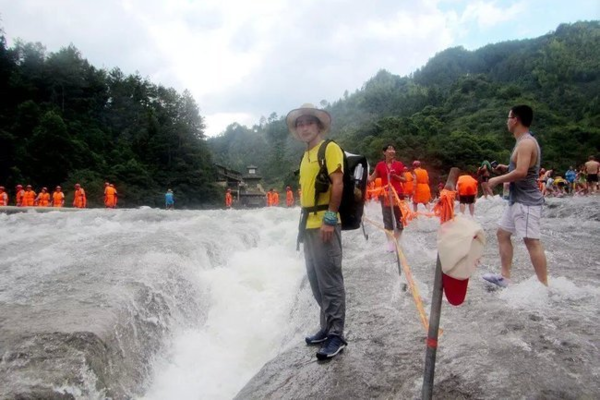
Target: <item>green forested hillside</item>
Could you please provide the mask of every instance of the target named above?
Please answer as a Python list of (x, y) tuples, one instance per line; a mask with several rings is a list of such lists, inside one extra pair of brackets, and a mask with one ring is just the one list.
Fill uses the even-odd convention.
[[(544, 166), (563, 171), (570, 165), (580, 164), (600, 149), (600, 21), (560, 25), (555, 32), (533, 39), (491, 44), (472, 52), (459, 47), (448, 49), (436, 55), (425, 66), (408, 77), (400, 77), (383, 70), (378, 73), (359, 90), (331, 104), (322, 104), (333, 116), (332, 136), (346, 149), (368, 155), (372, 164), (379, 159), (381, 146), (389, 142), (397, 144), (399, 158), (406, 163), (419, 158), (429, 170), (434, 182), (454, 165), (473, 172), (483, 159), (507, 162), (514, 140), (506, 130), (506, 117), (511, 106), (523, 103), (532, 105), (535, 115), (532, 129), (542, 145)], [(297, 167), (302, 148), (289, 137), (282, 116), (271, 115), (268, 121), (250, 128), (232, 124), (221, 137), (208, 139), (216, 160), (240, 168), (244, 165), (255, 164), (262, 168), (263, 175), (272, 183), (286, 184), (293, 181), (289, 173)], [(242, 152), (243, 143), (251, 143), (253, 151)]]
[(138, 75), (125, 75), (118, 69), (108, 71), (92, 67), (72, 45), (49, 55), (40, 43), (16, 43), (14, 47), (8, 49), (4, 37), (0, 37), (0, 174), (0, 185), (6, 186), (11, 194), (16, 183), (32, 184), (36, 190), (46, 185), (51, 191), (55, 185), (62, 185), (67, 195), (66, 204), (71, 204), (74, 183), (79, 182), (87, 190), (89, 206), (102, 205), (103, 182), (108, 181), (115, 183), (119, 193), (119, 205), (126, 207), (145, 205), (155, 206), (165, 204), (163, 194), (169, 187), (174, 189), (179, 206), (195, 206), (216, 201), (218, 193), (213, 183), (214, 174), (211, 156), (204, 138), (204, 125), (197, 106), (189, 91), (179, 95), (175, 90), (154, 84)]
[[(42, 44), (17, 42), (11, 49), (0, 35), (0, 184), (12, 190), (17, 183), (52, 187), (59, 184), (67, 189), (67, 203), (71, 202), (72, 186), (77, 181), (87, 189), (90, 205), (99, 205), (104, 181), (114, 182), (120, 191), (120, 206), (161, 205), (166, 187), (174, 188), (179, 206), (198, 206), (220, 204), (221, 197), (214, 184), (213, 161), (243, 172), (248, 164), (258, 165), (267, 185), (279, 188), (296, 182), (293, 172), (297, 167), (304, 146), (291, 139), (282, 115), (273, 114), (251, 128), (232, 123), (220, 137), (205, 139), (203, 119), (192, 96), (154, 83), (138, 75), (125, 75), (119, 69), (107, 70), (95, 68), (72, 46), (47, 54)], [(564, 170), (570, 165), (580, 164), (591, 154), (597, 154), (600, 146), (600, 21), (560, 25), (556, 31), (535, 39), (490, 44), (473, 52), (457, 47), (438, 54), (411, 76), (401, 77), (382, 70), (353, 93), (345, 93), (340, 100), (319, 104), (331, 112), (334, 121), (331, 136), (349, 151), (366, 154), (373, 164), (379, 159), (381, 146), (389, 142), (397, 144), (399, 158), (406, 163), (419, 158), (430, 172), (434, 184), (452, 165), (471, 171), (484, 159), (506, 162), (514, 140), (504, 126), (509, 107), (521, 103), (531, 104), (535, 113), (533, 130), (542, 144), (544, 166)]]

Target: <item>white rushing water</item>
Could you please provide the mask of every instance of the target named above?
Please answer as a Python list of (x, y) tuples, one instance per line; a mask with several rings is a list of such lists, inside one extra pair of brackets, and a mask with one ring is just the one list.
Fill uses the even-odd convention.
[(235, 231), (246, 230), (256, 238), (256, 247), (248, 249), (244, 246), (236, 246), (234, 240), (221, 263), (201, 272), (198, 277), (210, 293), (207, 307), (209, 311), (206, 321), (200, 328), (182, 330), (175, 335), (169, 356), (157, 361), (156, 374), (144, 399), (229, 399), (269, 360), (285, 348), (285, 340), (300, 322), (289, 319), (304, 275), (304, 266), (301, 254), (294, 251), (297, 231), (297, 210), (265, 209), (252, 211), (230, 211), (219, 215), (227, 227), (225, 236), (235, 237)]
[[(316, 327), (317, 312), (305, 279), (303, 254), (295, 251), (298, 209), (275, 209), (212, 211), (168, 211), (144, 208), (139, 210), (91, 210), (78, 213), (43, 213), (0, 214), (0, 303), (7, 311), (0, 316), (8, 333), (79, 330), (82, 323), (106, 332), (104, 321), (112, 321), (117, 311), (143, 323), (133, 328), (131, 343), (149, 355), (140, 361), (147, 371), (135, 392), (143, 399), (231, 399), (267, 361), (302, 341), (304, 335)], [(480, 280), (481, 273), (499, 270), (494, 226), (505, 203), (498, 197), (476, 203), (476, 214), (489, 237), (483, 264), (472, 279), (466, 306), (446, 309), (442, 323), (449, 333), (444, 336), (446, 354), (460, 353), (464, 347), (477, 341), (488, 354), (519, 348), (525, 353), (537, 351), (522, 337), (535, 334), (535, 328), (528, 329), (526, 320), (539, 321), (557, 333), (543, 339), (597, 352), (599, 320), (600, 286), (598, 251), (589, 249), (600, 231), (597, 199), (560, 199), (546, 207), (543, 229), (549, 264), (551, 286), (548, 290), (537, 283), (522, 242), (515, 241), (514, 285), (503, 291), (490, 291)], [(431, 293), (430, 283), (431, 266), (435, 261), (435, 233), (439, 224), (433, 219), (421, 218), (408, 226), (402, 238), (402, 247), (427, 306)], [(370, 239), (366, 246), (360, 233), (344, 234), (344, 246), (362, 247), (366, 257), (381, 257), (385, 241), (381, 231), (367, 224)], [(91, 398), (93, 390), (65, 384), (53, 386), (57, 392), (78, 394), (82, 398)], [(478, 363), (456, 365), (461, 377), (477, 379)], [(411, 301), (405, 299), (408, 323), (420, 324)], [(368, 205), (367, 216), (380, 224), (379, 205)], [(502, 377), (511, 367), (508, 363), (486, 378), (491, 382)], [(155, 342), (141, 341), (143, 326), (156, 333)], [(496, 324), (501, 337), (489, 337), (489, 329)], [(587, 374), (600, 374), (597, 360)], [(115, 326), (122, 347), (126, 335)], [(586, 374), (574, 367), (571, 374)], [(152, 343), (157, 352), (149, 350), (147, 343)]]

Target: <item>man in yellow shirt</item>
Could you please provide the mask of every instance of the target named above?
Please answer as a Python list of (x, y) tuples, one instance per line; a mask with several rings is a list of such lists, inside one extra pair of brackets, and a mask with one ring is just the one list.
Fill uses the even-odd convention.
[(323, 170), (318, 159), (319, 149), (331, 124), (331, 117), (327, 111), (318, 109), (313, 104), (305, 104), (299, 108), (289, 112), (286, 119), (289, 130), (297, 140), (306, 143), (307, 147), (300, 165), (300, 184), (303, 190), (301, 195), (302, 217), (299, 229), (299, 241), (304, 243), (304, 252), (308, 278), (314, 296), (320, 308), (320, 328), (317, 333), (304, 339), (308, 345), (323, 345), (317, 353), (317, 359), (324, 360), (334, 357), (348, 345), (344, 338), (345, 310), (345, 290), (342, 272), (341, 226), (338, 211), (342, 197), (343, 189), (344, 156), (340, 147), (334, 141), (327, 144), (323, 162), (327, 172), (320, 174)]

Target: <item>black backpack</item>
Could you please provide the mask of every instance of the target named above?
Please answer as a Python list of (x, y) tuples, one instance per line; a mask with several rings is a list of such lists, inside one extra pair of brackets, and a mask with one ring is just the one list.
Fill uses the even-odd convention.
[[(366, 157), (347, 152), (342, 149), (344, 167), (343, 184), (344, 184), (342, 198), (338, 212), (340, 214), (342, 230), (351, 230), (358, 229), (361, 225), (366, 197), (367, 182), (369, 167)], [(325, 153), (327, 145), (333, 140), (327, 139), (321, 145), (318, 151), (318, 161), (320, 168), (315, 185), (315, 204), (317, 204), (319, 194), (327, 191), (331, 182), (329, 176), (325, 160)], [(315, 212), (328, 209), (328, 205), (322, 205), (306, 208), (308, 212)]]

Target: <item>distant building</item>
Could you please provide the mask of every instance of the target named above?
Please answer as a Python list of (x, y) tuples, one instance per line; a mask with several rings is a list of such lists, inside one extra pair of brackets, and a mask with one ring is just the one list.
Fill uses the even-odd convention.
[(226, 189), (228, 188), (231, 189), (232, 195), (235, 198), (239, 200), (239, 188), (243, 181), (242, 174), (239, 172), (221, 165), (215, 163), (216, 175), (216, 183)]
[(237, 201), (237, 206), (250, 207), (264, 207), (266, 204), (266, 193), (262, 186), (262, 177), (258, 172), (258, 167), (253, 165), (247, 166), (247, 172), (244, 176), (239, 172), (228, 168), (221, 165), (215, 164), (217, 175), (217, 184), (226, 189), (231, 189), (232, 194)]
[(258, 167), (251, 165), (247, 167), (247, 173), (243, 177), (243, 181), (240, 192), (240, 204), (246, 207), (264, 207), (266, 204), (266, 193), (261, 184), (262, 182), (262, 177), (258, 172)]

